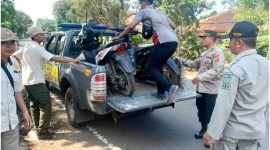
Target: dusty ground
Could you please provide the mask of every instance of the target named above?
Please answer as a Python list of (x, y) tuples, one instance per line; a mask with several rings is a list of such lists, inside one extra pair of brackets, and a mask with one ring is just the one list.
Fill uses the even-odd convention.
[[(102, 146), (94, 145), (89, 147), (89, 145), (90, 144), (85, 142), (89, 138), (83, 134), (79, 133), (83, 131), (82, 130), (74, 128), (70, 125), (69, 125), (64, 105), (62, 103), (63, 98), (60, 94), (55, 88), (51, 87), (50, 88), (51, 93), (53, 110), (52, 125), (53, 129), (56, 133), (56, 137), (52, 140), (39, 140), (35, 137), (29, 142), (30, 141), (25, 142), (21, 141), (21, 146), (25, 149), (34, 150), (54, 150), (52, 149), (59, 150), (78, 150), (76, 149), (84, 150), (88, 149), (95, 150), (109, 150), (108, 146), (104, 147)], [(185, 74), (186, 78), (191, 78), (195, 76), (196, 72), (188, 70)], [(35, 133), (31, 131), (30, 136), (34, 136), (31, 134)], [(113, 150), (117, 150), (119, 148), (113, 148)], [(88, 145), (88, 146), (84, 146), (84, 145)]]
[[(29, 142), (25, 142), (28, 144), (28, 149), (31, 150), (50, 150), (54, 149), (61, 150), (74, 150), (78, 149), (82, 150), (89, 149), (89, 146), (88, 148), (84, 148), (84, 144), (87, 144), (84, 142), (79, 142), (82, 141), (87, 141), (87, 137), (84, 137), (84, 135), (80, 134), (81, 130), (74, 128), (73, 127), (69, 125), (67, 117), (65, 108), (62, 102), (63, 97), (60, 96), (60, 94), (55, 88), (51, 87), (51, 89), (50, 87), (52, 100), (53, 110), (53, 114), (51, 126), (54, 128), (52, 128), (56, 133), (56, 137), (52, 140), (39, 140), (35, 139)], [(104, 148), (99, 146), (94, 146), (90, 149), (97, 150), (108, 150), (108, 148)]]

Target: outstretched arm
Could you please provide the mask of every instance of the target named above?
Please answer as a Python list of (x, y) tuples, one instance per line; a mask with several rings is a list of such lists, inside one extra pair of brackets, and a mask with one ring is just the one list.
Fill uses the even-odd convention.
[(134, 22), (136, 21), (134, 19), (122, 33), (119, 33), (121, 34), (114, 39), (119, 39), (130, 33), (135, 27), (138, 23)]
[(55, 56), (50, 59), (51, 60), (56, 62), (65, 63), (72, 63), (77, 62), (80, 60), (70, 58), (66, 58), (57, 56)]
[(176, 24), (170, 19), (169, 18), (169, 23), (171, 28), (174, 30), (176, 28)]

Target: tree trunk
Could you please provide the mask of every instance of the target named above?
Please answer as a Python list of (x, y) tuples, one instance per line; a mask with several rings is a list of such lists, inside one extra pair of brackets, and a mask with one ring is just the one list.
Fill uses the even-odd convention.
[(118, 21), (118, 25), (122, 24), (123, 19), (122, 16), (124, 9), (124, 0), (119, 0), (120, 4), (120, 9)]

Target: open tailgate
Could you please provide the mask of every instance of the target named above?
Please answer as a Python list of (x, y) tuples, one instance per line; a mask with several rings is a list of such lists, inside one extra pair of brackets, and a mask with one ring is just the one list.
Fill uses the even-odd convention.
[[(167, 105), (167, 99), (163, 99), (163, 100), (157, 98), (153, 96), (151, 96), (151, 92), (147, 91), (146, 91), (139, 94), (133, 95), (132, 97), (116, 96), (110, 97), (107, 102), (108, 106), (109, 105), (117, 111), (123, 113), (131, 112), (139, 110), (141, 110), (149, 108), (154, 108), (170, 106), (172, 105)], [(183, 90), (178, 90), (178, 91), (175, 98), (177, 102), (194, 99), (200, 96), (200, 95), (194, 92), (185, 90), (181, 89)]]

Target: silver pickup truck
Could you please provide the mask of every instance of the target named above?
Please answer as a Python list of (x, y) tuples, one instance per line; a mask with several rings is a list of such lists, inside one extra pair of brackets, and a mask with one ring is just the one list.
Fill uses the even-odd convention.
[[(108, 89), (106, 83), (106, 75), (105, 66), (88, 63), (84, 61), (76, 64), (64, 64), (53, 62), (47, 62), (44, 69), (45, 69), (46, 82), (51, 84), (61, 91), (65, 98), (64, 102), (66, 107), (67, 114), (70, 124), (76, 127), (79, 123), (91, 120), (93, 120), (95, 115), (102, 115), (112, 113), (115, 120), (117, 120), (117, 116), (128, 113), (143, 110), (152, 110), (170, 106), (174, 107), (174, 104), (167, 105), (166, 100), (161, 100), (151, 96), (151, 93), (156, 91), (155, 83), (137, 80), (136, 81), (134, 94), (130, 97), (121, 95), (118, 91)], [(45, 46), (46, 50), (56, 55), (59, 55), (63, 57), (67, 57), (76, 58), (81, 52), (81, 47), (77, 44), (75, 39), (78, 38), (79, 30), (71, 30), (63, 32), (58, 32), (52, 35)], [(177, 93), (176, 98), (176, 102), (193, 99), (199, 96), (198, 94), (181, 88)], [(106, 39), (106, 37), (100, 37), (100, 39)]]

